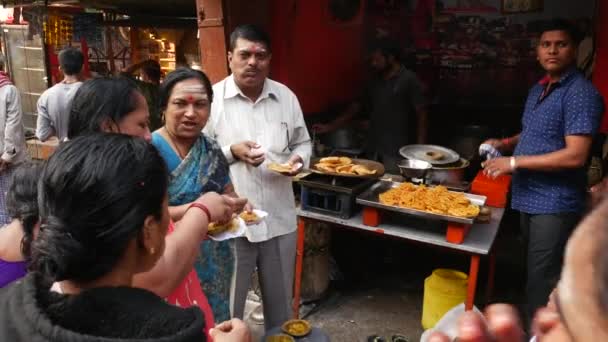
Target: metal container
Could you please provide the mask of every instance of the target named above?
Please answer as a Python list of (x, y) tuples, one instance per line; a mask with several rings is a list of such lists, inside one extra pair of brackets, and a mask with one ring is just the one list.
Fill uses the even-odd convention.
[(404, 159), (397, 164), (397, 168), (398, 167), (402, 176), (408, 179), (416, 178), (417, 179), (425, 179), (427, 174), (432, 167), (430, 163), (425, 161), (412, 159)]
[(470, 165), (469, 161), (461, 158), (458, 162), (452, 165), (444, 166), (433, 166), (428, 176), (428, 180), (436, 184), (456, 184), (460, 183), (464, 181), (465, 171)]
[[(380, 202), (379, 195), (393, 188), (395, 188), (401, 185), (401, 183), (389, 181), (379, 181), (370, 188), (358, 196), (356, 200), (357, 203), (362, 205), (391, 211), (426, 219), (439, 220), (472, 225), (475, 218), (459, 217), (442, 214), (438, 214), (411, 208), (406, 208), (388, 205), (384, 204)], [(486, 196), (475, 195), (467, 193), (462, 193), (469, 199), (471, 203), (480, 206), (485, 205), (486, 200)]]

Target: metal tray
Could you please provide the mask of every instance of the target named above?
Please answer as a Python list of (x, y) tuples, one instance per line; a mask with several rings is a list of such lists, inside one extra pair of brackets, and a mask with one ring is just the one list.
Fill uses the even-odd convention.
[(378, 162), (370, 160), (364, 159), (359, 159), (351, 158), (354, 164), (362, 165), (366, 167), (371, 170), (376, 170), (376, 173), (372, 175), (355, 175), (338, 173), (326, 172), (319, 170), (315, 168), (315, 164), (319, 163), (321, 158), (316, 158), (311, 160), (310, 165), (310, 171), (314, 173), (339, 177), (362, 178), (370, 178), (374, 179), (382, 177), (384, 175), (385, 171), (384, 165)]
[[(379, 181), (366, 191), (357, 197), (356, 202), (361, 205), (378, 208), (415, 216), (429, 219), (446, 221), (465, 224), (473, 224), (475, 219), (476, 218), (468, 218), (432, 213), (425, 211), (415, 209), (398, 207), (382, 204), (379, 200), (379, 194), (383, 193), (393, 188), (398, 187), (402, 183), (387, 181)], [(486, 201), (486, 196), (474, 195), (475, 194), (463, 193), (474, 205), (483, 206)]]
[[(415, 145), (407, 145), (400, 148), (399, 152), (402, 157), (409, 159), (416, 159), (425, 161), (430, 163), (434, 165), (442, 165), (454, 163), (460, 160), (459, 154), (452, 150), (441, 146), (433, 145), (426, 145), (419, 144)], [(432, 159), (426, 154), (430, 152), (438, 152), (444, 155), (443, 159), (437, 160)]]

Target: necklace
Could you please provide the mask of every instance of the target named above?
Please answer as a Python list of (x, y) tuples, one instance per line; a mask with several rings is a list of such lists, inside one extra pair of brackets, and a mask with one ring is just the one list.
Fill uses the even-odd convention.
[(184, 160), (187, 155), (187, 153), (183, 153), (178, 146), (178, 145), (175, 141), (176, 139), (170, 131), (165, 127), (164, 129), (168, 136), (170, 141), (169, 141), (172, 146), (175, 150), (180, 158), (180, 159)]

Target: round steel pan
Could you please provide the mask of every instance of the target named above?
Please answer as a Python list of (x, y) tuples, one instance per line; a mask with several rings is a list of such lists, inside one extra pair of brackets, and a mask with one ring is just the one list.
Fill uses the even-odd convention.
[[(434, 165), (441, 165), (454, 163), (459, 161), (460, 157), (458, 153), (450, 149), (436, 145), (426, 145), (418, 144), (416, 145), (407, 145), (400, 148), (399, 152), (402, 157), (409, 159), (414, 159), (426, 161)], [(433, 154), (439, 154), (442, 158), (438, 159), (432, 157)]]

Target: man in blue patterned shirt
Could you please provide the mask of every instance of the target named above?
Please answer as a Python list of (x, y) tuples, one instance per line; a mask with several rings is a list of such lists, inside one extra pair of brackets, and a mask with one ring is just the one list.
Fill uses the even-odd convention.
[(513, 172), (512, 189), (512, 207), (521, 212), (521, 225), (527, 240), (527, 277), (528, 317), (533, 317), (537, 308), (544, 306), (559, 277), (565, 244), (571, 232), (578, 222), (584, 209), (586, 190), (586, 175), (585, 166), (588, 161), (593, 138), (596, 134), (604, 108), (601, 96), (597, 90), (576, 68), (578, 33), (568, 21), (556, 19), (549, 22), (542, 32), (537, 51), (538, 59), (547, 75), (530, 90), (523, 115), (521, 133), (511, 138), (486, 141), (502, 152), (514, 151), (513, 156), (497, 158), (484, 164), (486, 174), (493, 177)]

